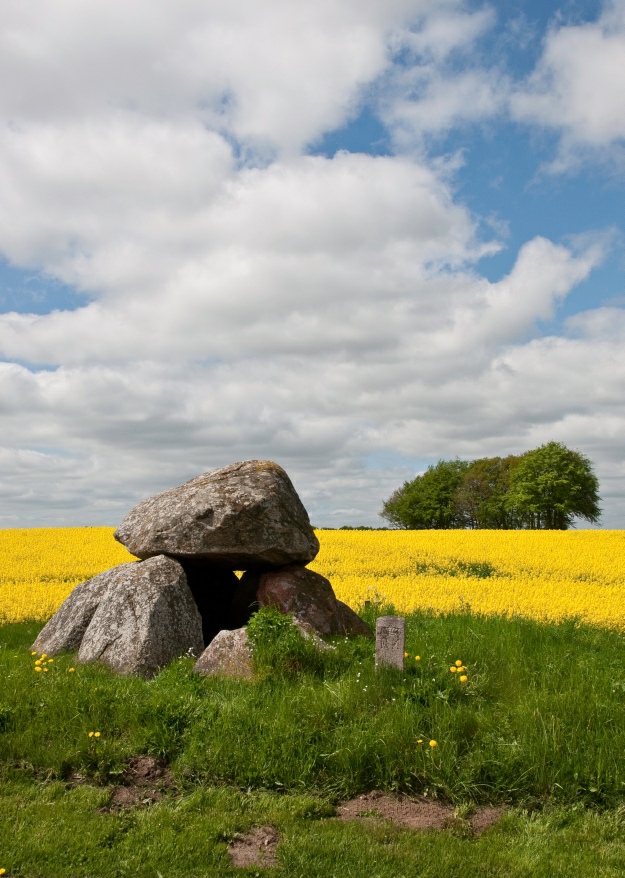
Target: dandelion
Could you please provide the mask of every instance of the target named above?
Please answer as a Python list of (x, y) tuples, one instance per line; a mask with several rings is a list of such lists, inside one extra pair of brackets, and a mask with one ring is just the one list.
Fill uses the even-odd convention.
[(417, 743), (420, 745), (423, 743), (423, 739), (418, 739)]
[(436, 740), (430, 740), (429, 745), (432, 749), (438, 746), (438, 744)]
[(4, 868), (0, 868), (0, 875), (4, 875), (6, 873), (6, 869)]
[(37, 652), (35, 651), (31, 651), (31, 656), (37, 655)]
[(40, 670), (43, 670), (44, 672), (48, 672), (49, 669), (46, 667), (45, 667)]
[(460, 668), (462, 665), (463, 664), (461, 660), (456, 660), (455, 664), (457, 668)]
[(420, 661), (421, 659), (420, 655), (416, 655), (415, 658), (416, 661)]
[(49, 658), (48, 660), (48, 664), (54, 662), (54, 659), (53, 658)]
[(68, 669), (68, 673), (71, 673), (75, 672), (75, 668), (71, 667)]
[(461, 683), (466, 683), (468, 679), (469, 678), (465, 675), (463, 675), (459, 677)]
[(35, 666), (38, 666), (42, 664), (41, 659), (39, 659), (34, 662)]
[(90, 738), (94, 736), (94, 732), (92, 731), (91, 730), (88, 734), (88, 735)]
[(450, 666), (450, 672), (455, 673), (456, 673), (458, 669), (457, 668), (456, 666)]
[(94, 737), (100, 737), (101, 733), (99, 731), (94, 733)]
[(47, 654), (43, 653), (42, 653), (40, 657), (42, 660), (46, 658), (47, 658)]
[(406, 652), (404, 652), (404, 658), (407, 658), (409, 654)]
[(42, 670), (42, 668), (37, 666), (33, 669), (37, 672), (41, 672)]

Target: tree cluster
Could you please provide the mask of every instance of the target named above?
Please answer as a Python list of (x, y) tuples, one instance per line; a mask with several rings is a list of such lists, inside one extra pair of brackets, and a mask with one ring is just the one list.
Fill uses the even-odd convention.
[(520, 455), (479, 459), (474, 461), (442, 460), (394, 492), (384, 503), (380, 515), (395, 527), (413, 529), (568, 529), (578, 517), (596, 524), (600, 517), (598, 481), (588, 458), (558, 442), (549, 443)]

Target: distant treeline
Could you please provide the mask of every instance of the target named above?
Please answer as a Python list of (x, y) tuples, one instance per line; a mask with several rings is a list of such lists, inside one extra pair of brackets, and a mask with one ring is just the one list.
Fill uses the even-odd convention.
[(477, 459), (473, 461), (442, 460), (396, 490), (384, 503), (380, 515), (395, 527), (413, 529), (569, 529), (577, 516), (595, 524), (600, 518), (599, 485), (589, 458), (557, 442), (551, 442), (520, 455)]

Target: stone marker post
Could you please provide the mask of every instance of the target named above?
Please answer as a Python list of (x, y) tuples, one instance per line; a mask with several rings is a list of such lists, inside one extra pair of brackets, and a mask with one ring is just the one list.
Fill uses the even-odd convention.
[(376, 626), (376, 655), (375, 662), (376, 668), (381, 665), (393, 666), (403, 670), (404, 666), (405, 631), (405, 618), (396, 616), (382, 616), (377, 619)]

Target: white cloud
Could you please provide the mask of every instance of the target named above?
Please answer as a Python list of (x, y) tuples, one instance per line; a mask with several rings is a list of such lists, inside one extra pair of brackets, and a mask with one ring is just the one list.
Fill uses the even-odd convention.
[(625, 136), (625, 4), (622, 0), (614, 0), (606, 5), (598, 21), (571, 25), (555, 25), (546, 36), (542, 57), (523, 89), (511, 97), (511, 110), (516, 119), (553, 129), (561, 134), (560, 153), (551, 168), (564, 171), (586, 154), (621, 157)]
[[(476, 40), (492, 26), (491, 12), (469, 12), (461, 0), (324, 0), (306, 7), (281, 0), (260, 4), (245, 0), (203, 2), (46, 0), (34, 7), (9, 0), (0, 15), (0, 252), (17, 264), (34, 266), (88, 294), (88, 305), (44, 315), (0, 314), (0, 409), (3, 424), (0, 472), (1, 525), (115, 523), (137, 499), (216, 466), (248, 457), (272, 457), (287, 467), (317, 523), (371, 522), (388, 493), (411, 474), (412, 459), (520, 451), (553, 437), (598, 454), (616, 492), (625, 493), (614, 457), (615, 436), (622, 435), (623, 328), (613, 314), (591, 313), (570, 326), (570, 338), (531, 341), (535, 328), (602, 259), (601, 243), (562, 244), (537, 237), (524, 244), (508, 277), (491, 284), (480, 274), (480, 261), (501, 245), (479, 239), (475, 218), (458, 202), (453, 186), (453, 163), (409, 156), (379, 157), (339, 153), (332, 159), (302, 155), (305, 145), (352, 117), (366, 93), (388, 95), (387, 120), (409, 153), (422, 135), (501, 112), (507, 84), (473, 62)], [(366, 461), (382, 450), (399, 463), (373, 469)], [(415, 62), (412, 73), (396, 60), (404, 52)]]
[(126, 109), (154, 117), (185, 118), (189, 114), (245, 143), (291, 151), (344, 121), (361, 89), (389, 64), (387, 41), (391, 35), (428, 11), (458, 5), (450, 0), (431, 4), (421, 0), (339, 0), (321, 0), (313, 4), (296, 4), (282, 0), (260, 4), (251, 0), (214, 0), (208, 5), (197, 0), (180, 0), (174, 4), (165, 0), (90, 0), (89, 4), (66, 0), (44, 0), (33, 7), (15, 0), (6, 0), (0, 20), (0, 100), (9, 119), (59, 120), (64, 117), (88, 116), (101, 108)]

